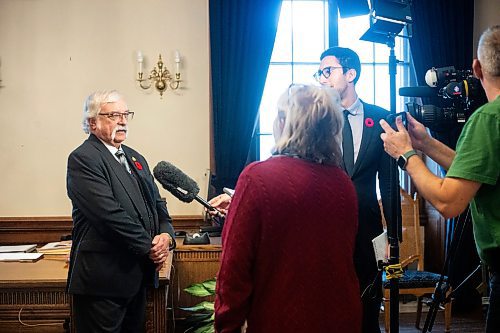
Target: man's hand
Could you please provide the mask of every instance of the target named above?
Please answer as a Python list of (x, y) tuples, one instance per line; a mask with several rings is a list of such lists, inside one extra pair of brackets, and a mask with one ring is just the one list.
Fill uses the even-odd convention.
[(423, 124), (419, 122), (413, 117), (412, 117), (410, 113), (406, 113), (406, 115), (408, 126), (408, 130), (412, 145), (416, 149), (425, 152), (425, 148), (428, 147), (432, 139)]
[[(396, 159), (400, 156), (409, 151), (413, 149), (412, 145), (412, 141), (408, 132), (405, 128), (403, 124), (401, 116), (396, 117), (396, 124), (398, 131), (396, 131), (384, 120), (380, 120), (380, 124), (385, 132), (380, 135), (384, 143), (384, 148), (387, 153), (392, 157)], [(411, 118), (412, 120), (416, 122), (415, 118)]]
[(152, 242), (152, 247), (150, 250), (149, 257), (156, 265), (156, 271), (160, 271), (164, 263), (167, 259), (169, 255), (170, 251), (169, 252), (169, 247), (172, 241), (170, 235), (167, 233), (163, 233), (155, 236)]
[[(221, 213), (226, 214), (229, 208), (231, 201), (231, 197), (228, 195), (224, 193), (217, 196), (211, 199), (208, 203), (219, 210)], [(215, 215), (218, 213), (215, 211), (210, 211), (206, 211), (211, 215)]]

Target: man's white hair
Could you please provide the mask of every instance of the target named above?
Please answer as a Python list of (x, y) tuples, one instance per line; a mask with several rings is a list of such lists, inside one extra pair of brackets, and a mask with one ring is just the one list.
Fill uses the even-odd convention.
[(482, 71), (491, 76), (496, 77), (500, 77), (500, 25), (496, 25), (489, 28), (483, 32), (480, 38), (478, 45), (478, 59), (481, 65)]
[(97, 91), (89, 95), (84, 102), (83, 113), (82, 127), (85, 133), (88, 134), (90, 133), (89, 119), (95, 118), (99, 113), (103, 105), (107, 103), (113, 103), (123, 99), (121, 94), (115, 90), (105, 90), (101, 91)]

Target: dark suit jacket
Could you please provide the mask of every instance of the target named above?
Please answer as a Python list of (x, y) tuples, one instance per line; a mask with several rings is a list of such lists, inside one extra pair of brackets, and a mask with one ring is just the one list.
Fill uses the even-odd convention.
[[(364, 111), (363, 132), (359, 153), (355, 163), (351, 178), (355, 186), (358, 198), (359, 220), (355, 254), (355, 263), (359, 279), (362, 286), (370, 283), (377, 271), (376, 261), (372, 244), (372, 239), (383, 232), (382, 220), (376, 192), (376, 180), (378, 172), (379, 186), (385, 218), (390, 216), (391, 203), (389, 180), (391, 158), (384, 150), (380, 135), (383, 131), (379, 123), (379, 119), (385, 119), (389, 112), (377, 106), (362, 102)], [(392, 197), (399, 203), (399, 187), (396, 185), (397, 191), (393, 191)], [(394, 181), (399, 179), (396, 173)]]
[(67, 193), (73, 204), (72, 216), (73, 220), (72, 245), (67, 287), (69, 293), (111, 297), (131, 297), (145, 284), (156, 284), (158, 277), (153, 263), (148, 257), (152, 244), (152, 240), (155, 235), (166, 232), (175, 237), (165, 202), (160, 197), (158, 189), (144, 157), (129, 147), (122, 145), (133, 173), (133, 176), (115, 159), (104, 144), (94, 135), (90, 135), (86, 141), (71, 153), (68, 159), (67, 182)]

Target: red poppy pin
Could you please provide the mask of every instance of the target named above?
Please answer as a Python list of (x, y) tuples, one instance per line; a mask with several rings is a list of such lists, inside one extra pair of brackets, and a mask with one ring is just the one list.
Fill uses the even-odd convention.
[(135, 157), (132, 157), (132, 159), (135, 165), (138, 170), (142, 170), (143, 168), (141, 164), (137, 160)]
[(372, 118), (366, 118), (365, 121), (365, 126), (369, 127), (370, 128), (374, 126), (374, 122)]

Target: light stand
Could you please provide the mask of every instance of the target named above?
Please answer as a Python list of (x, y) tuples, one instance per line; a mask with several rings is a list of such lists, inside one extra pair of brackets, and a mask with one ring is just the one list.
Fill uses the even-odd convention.
[[(400, 33), (407, 23), (411, 23), (412, 21), (409, 4), (405, 3), (396, 4), (388, 2), (378, 1), (373, 4), (378, 6), (371, 8), (370, 23), (370, 28), (359, 39), (371, 42), (385, 44), (390, 48), (389, 63), (390, 89), (390, 110), (391, 116), (396, 116), (396, 88), (397, 60), (394, 52), (395, 42), (395, 38)], [(400, 210), (400, 202), (399, 197), (399, 177), (397, 164), (395, 160), (391, 159), (389, 174), (390, 180), (389, 187), (389, 201), (391, 204), (390, 210), (391, 216), (387, 225), (388, 229), (388, 239), (390, 248), (388, 265), (385, 269), (387, 278), (390, 282), (390, 332), (395, 333), (399, 332), (399, 279), (402, 274), (401, 266), (399, 262), (399, 243), (402, 237), (402, 226), (398, 210)]]
[[(399, 198), (393, 196), (399, 194), (399, 190), (398, 181), (399, 177), (397, 164), (395, 159), (391, 159), (389, 174), (390, 181), (389, 185), (390, 189), (391, 215), (391, 219), (392, 223), (388, 224), (388, 238), (390, 247), (389, 258), (389, 264), (388, 268), (394, 267), (395, 270), (398, 270), (399, 260), (399, 243), (402, 237), (402, 222), (398, 213), (398, 209), (400, 209)], [(389, 63), (390, 89), (390, 111), (391, 115), (396, 115), (396, 85), (397, 61), (394, 50), (395, 42), (395, 36), (388, 33), (386, 45), (390, 48)], [(392, 274), (393, 276), (390, 280), (390, 332), (399, 332), (399, 274)], [(391, 274), (391, 270), (387, 270), (387, 274)]]
[[(399, 244), (402, 234), (402, 221), (399, 220), (400, 214), (398, 214), (397, 209), (400, 209), (400, 205), (393, 203), (399, 203), (399, 199), (392, 196), (396, 193), (399, 196), (399, 190), (398, 181), (394, 181), (398, 178), (398, 167), (395, 159), (391, 159), (390, 172), (390, 192), (391, 211), (392, 217), (391, 221), (396, 221), (396, 225), (392, 225), (388, 230), (388, 236), (390, 247), (389, 266), (399, 265)], [(395, 37), (391, 35), (387, 39), (387, 44), (390, 48), (389, 65), (390, 87), (390, 111), (392, 115), (396, 115), (396, 85), (397, 61), (394, 50), (395, 42)], [(390, 332), (399, 332), (399, 277), (390, 278)]]
[[(402, 224), (397, 210), (400, 209), (399, 198), (394, 196), (399, 194), (399, 190), (398, 181), (399, 177), (397, 164), (395, 159), (391, 159), (389, 174), (389, 201), (391, 204), (390, 214), (391, 212), (390, 220), (392, 222), (387, 224), (388, 232), (388, 239), (390, 248), (388, 265), (386, 268), (387, 276), (390, 282), (390, 332), (395, 333), (399, 332), (399, 273), (400, 269), (399, 260), (399, 243), (402, 237)], [(396, 113), (396, 87), (397, 61), (394, 50), (395, 42), (395, 37), (394, 33), (386, 33), (384, 37), (386, 45), (390, 48), (389, 63), (390, 87), (390, 112), (393, 117)], [(364, 38), (372, 38), (368, 41), (374, 42), (372, 34), (369, 29), (360, 39), (368, 40)], [(381, 36), (377, 36), (378, 41)]]

